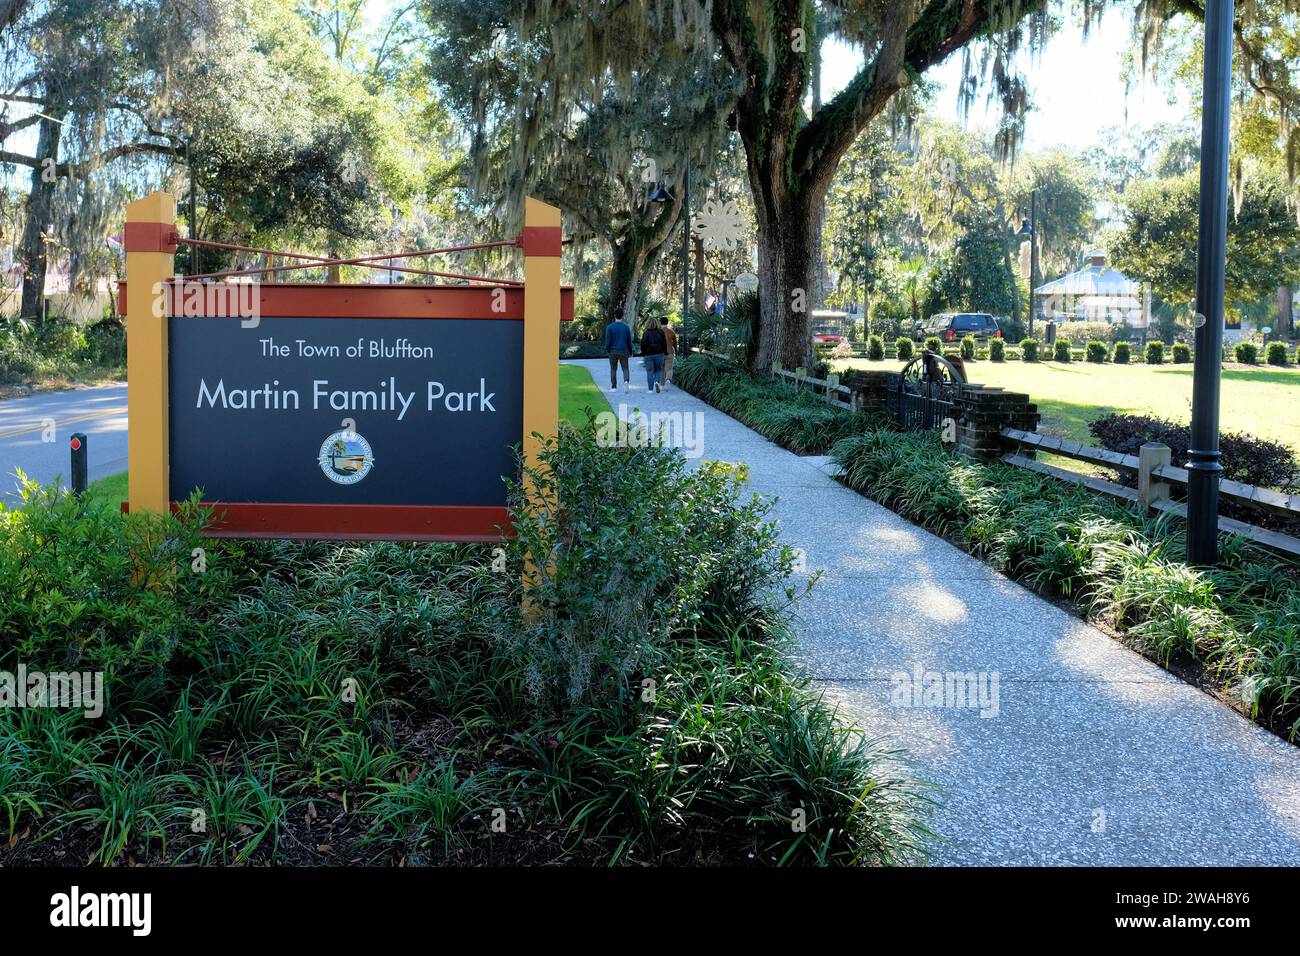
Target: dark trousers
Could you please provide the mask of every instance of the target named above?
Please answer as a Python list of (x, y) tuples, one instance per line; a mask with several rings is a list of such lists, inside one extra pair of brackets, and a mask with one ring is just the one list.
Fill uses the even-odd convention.
[(629, 377), (629, 361), (630, 355), (626, 352), (610, 352), (609, 356), (611, 388), (616, 388), (618, 384), (617, 369), (621, 366), (624, 382), (628, 381)]

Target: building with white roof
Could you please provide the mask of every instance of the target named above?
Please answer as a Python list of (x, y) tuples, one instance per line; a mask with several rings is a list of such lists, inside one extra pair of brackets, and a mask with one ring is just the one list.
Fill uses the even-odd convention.
[(1106, 265), (1107, 255), (1103, 250), (1094, 250), (1086, 254), (1082, 269), (1037, 287), (1034, 292), (1036, 314), (1055, 321), (1089, 321), (1114, 323), (1125, 322), (1137, 328), (1147, 327), (1150, 317), (1150, 303), (1140, 284), (1119, 271)]

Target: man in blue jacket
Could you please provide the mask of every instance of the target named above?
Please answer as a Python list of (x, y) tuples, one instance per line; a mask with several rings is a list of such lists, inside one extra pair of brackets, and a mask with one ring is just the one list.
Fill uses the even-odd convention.
[(611, 385), (611, 391), (616, 391), (618, 386), (617, 370), (621, 364), (625, 391), (629, 389), (629, 360), (633, 350), (633, 336), (630, 326), (620, 319), (616, 319), (605, 328), (604, 346), (609, 354)]

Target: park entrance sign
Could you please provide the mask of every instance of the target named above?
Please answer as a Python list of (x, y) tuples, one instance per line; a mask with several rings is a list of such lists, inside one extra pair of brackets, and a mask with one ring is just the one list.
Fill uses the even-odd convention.
[(164, 511), (196, 491), (215, 514), (214, 535), (251, 537), (495, 541), (509, 526), (505, 479), (518, 477), (517, 448), (535, 456), (540, 437), (554, 435), (558, 409), (558, 322), (572, 310), (572, 292), (559, 287), (560, 211), (528, 199), (524, 237), (525, 280), (483, 284), (323, 285), (222, 283), (173, 278), (171, 259), (177, 242), (171, 197), (157, 193), (128, 207), (125, 309), (128, 324), (129, 482), (131, 511)]

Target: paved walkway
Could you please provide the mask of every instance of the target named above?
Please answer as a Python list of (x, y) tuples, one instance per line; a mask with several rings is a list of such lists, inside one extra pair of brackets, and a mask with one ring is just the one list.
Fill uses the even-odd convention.
[[(13, 504), (18, 486), (13, 471), (18, 468), (34, 481), (45, 485), (60, 476), (66, 486), (70, 479), (70, 436), (78, 431), (87, 435), (88, 477), (91, 481), (127, 469), (127, 404), (125, 383), (57, 391), (36, 392), (28, 396), (0, 401), (0, 500)], [(52, 423), (53, 433), (46, 431)]]
[[(633, 392), (605, 395), (646, 411), (677, 410), (702, 415), (703, 458), (749, 463), (753, 490), (777, 500), (774, 512), (783, 540), (806, 553), (807, 569), (824, 575), (798, 607), (801, 662), (843, 708), (871, 732), (904, 749), (911, 774), (931, 785), (942, 803), (929, 823), (938, 836), (931, 859), (939, 864), (1238, 865), (1300, 865), (1300, 751), (963, 552), (831, 479), (825, 458), (800, 458), (678, 389), (648, 395), (639, 361), (633, 361)], [(907, 705), (916, 667), (926, 672), (983, 673), (984, 708)], [(582, 361), (602, 387), (608, 389), (607, 361)]]

